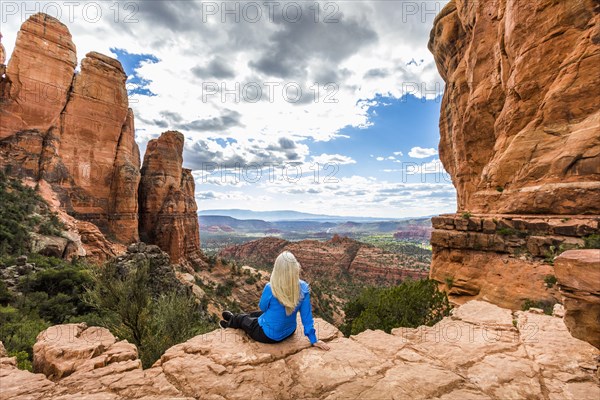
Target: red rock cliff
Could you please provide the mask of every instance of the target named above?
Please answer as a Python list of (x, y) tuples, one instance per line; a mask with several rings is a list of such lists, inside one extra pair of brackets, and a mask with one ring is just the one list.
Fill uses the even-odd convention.
[(93, 222), (106, 234), (123, 243), (138, 241), (137, 222), (137, 190), (139, 179), (139, 150), (134, 138), (133, 114), (129, 108), (125, 86), (126, 76), (119, 61), (94, 52), (90, 53), (82, 60), (80, 72), (75, 73), (76, 51), (68, 29), (56, 19), (43, 14), (35, 14), (23, 24), (18, 34), (15, 48), (1, 83), (0, 115), (2, 119), (0, 131), (0, 167), (8, 166), (17, 174), (46, 180), (59, 195), (62, 208), (78, 219)]
[(600, 94), (600, 15), (597, 1), (528, 1), (498, 0), (479, 2), (452, 0), (441, 12), (435, 20), (429, 44), (446, 87), (441, 107), (440, 126), (440, 157), (457, 190), (459, 214), (433, 218), (431, 277), (444, 285), (454, 300), (460, 302), (470, 298), (482, 298), (505, 307), (518, 308), (527, 300), (553, 302), (560, 299), (551, 282), (555, 272), (551, 261), (563, 250), (585, 246), (589, 237), (599, 233), (600, 195), (600, 110), (597, 105)]
[(600, 16), (597, 2), (592, 0), (527, 2), (506, 0), (479, 2), (457, 0), (450, 2), (436, 19), (429, 43), (446, 86), (441, 109), (440, 126), (440, 157), (457, 189), (459, 210), (475, 213), (576, 214), (600, 214), (600, 127), (600, 112), (597, 101), (600, 96)]
[[(16, 175), (50, 183), (51, 195), (58, 198), (60, 209), (75, 218), (78, 233), (89, 255), (93, 254), (96, 262), (115, 255), (117, 251), (95, 251), (111, 248), (110, 241), (125, 244), (138, 242), (140, 225), (144, 239), (163, 248), (176, 263), (186, 260), (198, 263), (203, 257), (200, 249), (193, 178), (189, 170), (182, 169), (183, 135), (171, 132), (149, 143), (140, 197), (140, 154), (135, 139), (134, 116), (129, 104), (125, 85), (127, 77), (119, 61), (95, 52), (88, 53), (81, 63), (80, 72), (75, 72), (77, 61), (76, 50), (67, 27), (53, 17), (41, 13), (31, 16), (21, 27), (5, 76), (0, 79), (0, 168)], [(139, 221), (139, 201), (141, 202), (143, 219)]]
[(141, 240), (148, 243), (157, 245), (169, 254), (173, 263), (188, 261), (198, 266), (203, 264), (203, 256), (200, 250), (200, 243), (197, 210), (195, 199), (195, 183), (190, 170), (182, 168), (184, 139), (183, 134), (175, 131), (167, 131), (157, 139), (152, 140), (148, 143), (143, 163), (139, 194), (140, 214), (140, 232)]

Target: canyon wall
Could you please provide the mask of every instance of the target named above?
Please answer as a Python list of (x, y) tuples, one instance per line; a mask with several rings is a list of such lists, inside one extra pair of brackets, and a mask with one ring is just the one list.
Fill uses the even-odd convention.
[[(140, 154), (135, 138), (134, 115), (129, 106), (125, 84), (127, 77), (119, 61), (95, 52), (89, 52), (81, 62), (80, 72), (75, 71), (77, 63), (76, 49), (68, 28), (55, 18), (38, 12), (23, 23), (17, 37), (15, 47), (0, 84), (0, 168), (12, 175), (48, 184), (45, 199), (58, 198), (59, 209), (75, 219), (73, 229), (95, 261), (103, 261), (119, 251), (96, 251), (113, 247), (110, 243), (127, 244), (139, 241), (139, 202), (145, 206), (144, 216), (154, 213), (158, 219), (150, 228), (145, 218), (142, 222), (144, 236), (167, 251), (175, 262), (196, 261), (201, 256), (200, 252), (193, 179), (189, 171), (182, 169), (181, 155), (183, 136), (170, 159), (176, 159), (175, 165), (158, 161), (150, 162), (142, 187), (142, 196), (138, 195), (140, 179)], [(154, 188), (150, 186), (163, 184), (158, 175), (169, 178), (168, 185)], [(148, 208), (148, 204), (158, 200), (160, 205)], [(154, 199), (145, 199), (144, 194), (152, 195)], [(154, 144), (148, 146), (152, 157)]]
[(597, 2), (590, 0), (560, 2), (552, 1), (526, 2), (510, 0), (479, 2), (452, 0), (437, 17), (428, 43), (446, 85), (441, 108), (439, 153), (445, 168), (451, 176), (458, 195), (458, 214), (433, 218), (431, 276), (449, 291), (452, 300), (459, 303), (472, 298), (481, 298), (506, 307), (519, 309), (526, 300), (548, 302), (560, 300), (560, 295), (555, 289), (554, 257), (565, 250), (589, 246), (599, 232), (600, 196), (600, 110), (597, 105), (600, 94), (600, 16)]

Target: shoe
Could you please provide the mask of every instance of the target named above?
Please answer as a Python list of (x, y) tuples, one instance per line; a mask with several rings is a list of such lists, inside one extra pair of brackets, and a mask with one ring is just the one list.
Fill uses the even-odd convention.
[(229, 325), (227, 321), (223, 320), (222, 319), (219, 323), (220, 327), (225, 329), (229, 327), (228, 325)]
[(222, 316), (225, 321), (229, 321), (235, 315), (232, 312), (228, 311), (224, 311), (223, 313), (222, 311)]

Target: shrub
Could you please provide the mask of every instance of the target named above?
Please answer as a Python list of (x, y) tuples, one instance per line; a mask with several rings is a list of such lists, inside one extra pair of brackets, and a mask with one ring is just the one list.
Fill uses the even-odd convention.
[(192, 336), (207, 329), (207, 320), (196, 303), (189, 293), (184, 293), (171, 289), (155, 298), (149, 287), (149, 265), (147, 261), (141, 260), (130, 266), (129, 271), (123, 271), (121, 266), (113, 262), (107, 264), (93, 275), (94, 284), (88, 291), (85, 297), (87, 302), (96, 309), (101, 317), (102, 326), (107, 327), (112, 333), (133, 343), (138, 347), (143, 366), (150, 367), (166, 349), (177, 343), (187, 340)]
[(462, 214), (462, 218), (467, 219), (469, 219), (472, 215), (472, 213), (467, 211), (468, 212), (463, 212)]
[(547, 287), (551, 288), (557, 283), (557, 279), (556, 276), (552, 275), (546, 275), (544, 279), (545, 284), (546, 282)]
[(436, 281), (430, 280), (420, 280), (418, 281), (406, 281), (398, 286), (387, 288), (367, 288), (355, 299), (349, 302), (344, 308), (346, 319), (340, 330), (346, 335), (357, 334), (367, 329), (381, 329), (389, 333), (393, 327), (417, 327), (421, 325), (431, 326), (449, 314), (451, 308), (445, 293), (438, 290)]
[(16, 357), (17, 364), (17, 368), (21, 369), (22, 370), (26, 370), (32, 372), (33, 370), (32, 363), (30, 359), (29, 355), (26, 351), (22, 351), (14, 352), (14, 351), (9, 353), (10, 358), (11, 357)]
[(584, 240), (584, 248), (589, 249), (600, 249), (600, 234), (592, 234), (583, 238)]
[(531, 308), (538, 308), (543, 310), (546, 315), (552, 315), (554, 305), (556, 302), (545, 300), (537, 300), (525, 299), (521, 307), (523, 311), (529, 310)]

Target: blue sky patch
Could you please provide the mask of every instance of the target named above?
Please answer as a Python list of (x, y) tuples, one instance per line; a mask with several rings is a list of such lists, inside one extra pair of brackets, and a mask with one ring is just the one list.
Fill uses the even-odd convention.
[(123, 49), (115, 48), (110, 48), (111, 52), (116, 55), (117, 59), (120, 61), (128, 77), (127, 82), (128, 96), (136, 95), (151, 96), (157, 96), (149, 88), (150, 80), (144, 79), (138, 75), (137, 70), (144, 62), (156, 63), (160, 60), (152, 54), (132, 54)]

